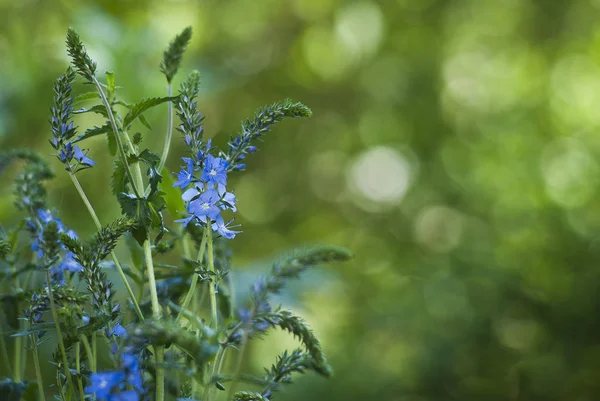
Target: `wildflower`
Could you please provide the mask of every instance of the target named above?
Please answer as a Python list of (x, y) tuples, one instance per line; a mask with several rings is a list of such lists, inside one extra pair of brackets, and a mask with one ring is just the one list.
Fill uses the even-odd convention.
[(194, 166), (194, 161), (190, 158), (182, 158), (183, 161), (186, 162), (186, 167), (181, 169), (180, 173), (178, 175), (178, 179), (173, 185), (173, 187), (179, 187), (183, 189), (187, 187), (191, 182), (193, 178)]
[(189, 210), (190, 214), (194, 216), (201, 221), (206, 222), (207, 218), (211, 220), (216, 220), (220, 213), (220, 209), (216, 204), (220, 199), (219, 195), (217, 191), (213, 189), (208, 189), (208, 190), (200, 194), (200, 196), (193, 200), (189, 204)]
[[(139, 401), (140, 397), (144, 392), (141, 370), (139, 366), (138, 358), (134, 355), (129, 353), (123, 353), (121, 356), (121, 363), (122, 369), (118, 371), (97, 373), (93, 373), (90, 377), (92, 384), (84, 389), (87, 394), (95, 394), (97, 401)], [(129, 386), (130, 389), (125, 389)]]
[(231, 239), (235, 237), (235, 235), (239, 233), (241, 231), (236, 231), (230, 230), (228, 226), (232, 223), (232, 220), (227, 223), (225, 223), (223, 219), (220, 215), (216, 217), (216, 222), (212, 224), (212, 229), (217, 232), (223, 237), (229, 239)]
[(90, 158), (76, 145), (74, 147), (74, 157), (78, 162), (84, 166), (89, 167), (93, 167), (96, 163)]
[(216, 184), (223, 187), (223, 189), (226, 185), (227, 175), (227, 170), (229, 163), (224, 159), (220, 158), (216, 158), (209, 154), (205, 160), (205, 164), (204, 169), (202, 173), (202, 180), (210, 185)]
[(125, 379), (125, 372), (116, 371), (114, 372), (110, 372), (92, 373), (90, 379), (92, 384), (84, 389), (86, 393), (91, 394), (95, 393), (97, 400), (102, 400), (111, 401), (111, 391)]

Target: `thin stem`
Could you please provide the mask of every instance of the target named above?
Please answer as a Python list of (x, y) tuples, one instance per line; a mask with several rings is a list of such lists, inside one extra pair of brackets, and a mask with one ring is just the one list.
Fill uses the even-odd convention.
[[(182, 304), (181, 309), (176, 318), (176, 322), (179, 322), (183, 314), (183, 310), (187, 309), (192, 299), (195, 292), (198, 279), (198, 274), (194, 273), (191, 282), (190, 287)], [(208, 233), (210, 230), (208, 227), (204, 232), (198, 252), (196, 262), (201, 263), (203, 259), (207, 241), (208, 241)]]
[(42, 378), (41, 370), (39, 361), (39, 357), (37, 349), (35, 342), (34, 334), (30, 334), (30, 338), (32, 346), (32, 350), (34, 361), (35, 370), (39, 396), (40, 401), (45, 401), (44, 388)]
[[(20, 355), (22, 347), (21, 340), (21, 338), (23, 337), (19, 336), (15, 338), (14, 361), (14, 381), (17, 382), (21, 382), (21, 355)], [(19, 329), (20, 327), (20, 321), (19, 323)]]
[(77, 379), (80, 395), (82, 401), (86, 398), (85, 397), (83, 389), (82, 380), (80, 374), (81, 370), (80, 369), (80, 343), (78, 342), (77, 341), (75, 350), (76, 354), (76, 371), (78, 375)]
[[(209, 288), (211, 305), (212, 319), (212, 323), (215, 328), (218, 328), (218, 316), (217, 309), (216, 288), (214, 280), (209, 280)], [(208, 233), (208, 242), (207, 246), (208, 254), (208, 268), (211, 272), (215, 273), (213, 247), (212, 230), (209, 224), (206, 230)]]
[(205, 400), (209, 400), (214, 399), (214, 395), (216, 387), (212, 381), (215, 376), (220, 372), (226, 351), (226, 347), (222, 345), (221, 346), (218, 351), (215, 359), (215, 363), (213, 365), (212, 373), (208, 383), (205, 389), (204, 398)]
[[(236, 384), (240, 377), (241, 367), (249, 338), (249, 326), (248, 328), (249, 323), (245, 325), (244, 333), (241, 344), (237, 359), (236, 364), (234, 371), (232, 383), (228, 393), (227, 399), (231, 399), (234, 393)], [(253, 320), (255, 311), (253, 309), (251, 315), (247, 322), (250, 322)]]
[(90, 344), (86, 336), (81, 334), (80, 339), (81, 343), (84, 345), (84, 349), (85, 349), (89, 364), (90, 364), (90, 369), (94, 374), (96, 371), (96, 367), (95, 356), (93, 353), (92, 349), (90, 348)]
[[(106, 109), (107, 113), (115, 138), (119, 152), (121, 158), (123, 163), (125, 172), (130, 183), (134, 182), (132, 174), (128, 163), (128, 159), (125, 151), (121, 136), (120, 136), (118, 127), (109, 102), (99, 82), (95, 76), (93, 78), (93, 82), (95, 85), (98, 93), (101, 98), (103, 104)], [(132, 185), (134, 191), (138, 197), (141, 197), (142, 193), (137, 191), (144, 188), (136, 188), (135, 185)]]
[(6, 343), (4, 337), (4, 333), (0, 333), (0, 349), (2, 352), (2, 358), (5, 365), (5, 367), (11, 377), (14, 377), (13, 374), (9, 356), (8, 357), (8, 352), (6, 347)]
[[(137, 300), (121, 266), (114, 251), (111, 251), (111, 256), (121, 279), (123, 282), (137, 314), (140, 320), (144, 321), (144, 317)], [(102, 225), (94, 209), (79, 182), (75, 174), (71, 171), (69, 171), (69, 176), (78, 192), (98, 230), (101, 230)]]
[[(161, 172), (166, 162), (169, 153), (172, 136), (173, 116), (173, 105), (170, 100), (167, 104), (168, 108), (167, 121), (167, 129), (165, 142), (158, 169), (159, 172)], [(172, 97), (172, 86), (170, 82), (167, 86), (167, 93), (168, 97)]]
[(51, 283), (50, 269), (46, 269), (46, 277), (48, 293), (52, 315), (55, 323), (58, 340), (59, 345), (66, 375), (70, 391), (74, 393), (74, 387), (72, 378), (70, 372), (66, 355), (66, 351), (63, 340), (59, 322), (58, 317), (57, 311), (55, 306)]

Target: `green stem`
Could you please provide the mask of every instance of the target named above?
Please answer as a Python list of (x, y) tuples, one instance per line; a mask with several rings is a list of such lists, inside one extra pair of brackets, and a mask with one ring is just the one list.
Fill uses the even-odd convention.
[[(14, 360), (14, 381), (17, 382), (21, 382), (21, 357), (20, 353), (22, 348), (21, 341), (21, 337), (19, 336), (15, 338)], [(20, 322), (19, 325), (20, 327)]]
[(213, 382), (213, 378), (219, 374), (224, 358), (226, 351), (226, 347), (222, 345), (217, 353), (213, 367), (211, 376), (207, 385), (205, 389), (204, 398), (206, 400), (213, 400), (216, 389), (216, 387)]
[[(214, 280), (209, 280), (209, 287), (212, 317), (212, 325), (216, 328), (218, 328), (218, 316), (217, 309), (216, 288)], [(209, 224), (207, 228), (206, 228), (208, 240), (207, 248), (208, 254), (208, 267), (209, 271), (215, 273), (213, 248), (212, 229)]]
[[(236, 384), (240, 377), (241, 368), (245, 352), (249, 338), (249, 323), (247, 323), (245, 327), (241, 345), (239, 350), (235, 368), (234, 370), (233, 379), (228, 394), (227, 399), (231, 399), (235, 391)], [(255, 311), (253, 309), (248, 322), (250, 322), (253, 320)]]
[(80, 374), (80, 343), (78, 342), (75, 349), (76, 355), (76, 371), (78, 375), (77, 379), (80, 395), (82, 401), (86, 399), (84, 394), (82, 380)]
[[(159, 172), (161, 172), (166, 162), (169, 153), (172, 136), (173, 116), (173, 105), (170, 100), (167, 104), (168, 108), (167, 123), (167, 130), (165, 142), (158, 169)], [(168, 97), (172, 97), (172, 86), (170, 82), (167, 86), (167, 93)]]
[(45, 401), (44, 388), (42, 378), (41, 370), (39, 361), (39, 357), (37, 349), (37, 345), (35, 343), (35, 339), (33, 334), (30, 334), (30, 338), (32, 346), (32, 350), (33, 354), (35, 370), (37, 386), (38, 386), (39, 400), (41, 401)]
[(96, 368), (95, 355), (92, 350), (90, 346), (90, 344), (86, 336), (81, 334), (80, 339), (81, 343), (84, 345), (84, 349), (85, 349), (89, 364), (90, 364), (90, 370), (94, 373), (96, 372)]
[[(176, 318), (176, 322), (178, 323), (183, 315), (183, 310), (187, 310), (195, 292), (198, 279), (198, 274), (194, 273), (191, 282), (190, 286), (182, 304), (181, 309)], [(208, 233), (211, 229), (205, 229), (198, 252), (196, 262), (201, 263), (203, 259), (207, 241), (208, 239)]]
[(48, 294), (50, 301), (50, 305), (53, 318), (56, 328), (57, 336), (65, 371), (69, 388), (72, 393), (74, 392), (74, 387), (73, 382), (68, 365), (67, 358), (59, 322), (56, 307), (54, 302), (54, 298), (52, 290), (51, 283), (50, 269), (46, 269), (46, 278), (47, 284)]
[(144, 188), (136, 188), (134, 184), (133, 176), (129, 167), (128, 160), (124, 147), (114, 115), (113, 115), (111, 106), (99, 82), (95, 76), (93, 78), (93, 82), (96, 87), (98, 93), (101, 98), (103, 104), (106, 109), (107, 113), (115, 138), (120, 156), (123, 162), (125, 172), (129, 181), (132, 185), (133, 189), (136, 194), (136, 196), (141, 197), (142, 193), (137, 191)]
[[(140, 320), (144, 321), (144, 317), (138, 302), (118, 260), (114, 251), (111, 251), (111, 256), (121, 279), (133, 304), (135, 310)], [(75, 174), (71, 171), (69, 171), (69, 176), (78, 192), (98, 230), (101, 230), (102, 225), (94, 209), (79, 182)]]
[(2, 358), (5, 365), (5, 367), (11, 377), (14, 377), (13, 374), (11, 365), (9, 361), (10, 361), (4, 337), (4, 333), (0, 333), (0, 349), (2, 352)]

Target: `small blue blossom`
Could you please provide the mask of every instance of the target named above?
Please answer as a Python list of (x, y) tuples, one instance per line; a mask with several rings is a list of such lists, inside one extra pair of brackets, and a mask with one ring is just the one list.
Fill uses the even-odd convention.
[(87, 394), (95, 394), (98, 401), (111, 401), (111, 393), (116, 386), (120, 385), (125, 378), (125, 372), (116, 371), (114, 372), (110, 372), (92, 373), (90, 377), (91, 385), (84, 389)]
[(96, 163), (90, 158), (76, 145), (74, 147), (74, 157), (78, 162), (87, 167), (91, 167), (95, 165)]
[(227, 222), (226, 224), (221, 216), (217, 216), (216, 221), (216, 222), (212, 224), (212, 229), (214, 230), (223, 237), (227, 239), (231, 239), (235, 237), (240, 231), (236, 231), (230, 230), (228, 226), (233, 222), (231, 221)]
[(216, 204), (220, 199), (219, 195), (217, 191), (213, 189), (210, 189), (200, 194), (200, 196), (193, 200), (189, 204), (189, 210), (190, 214), (194, 216), (201, 221), (205, 222), (207, 218), (211, 220), (215, 220), (220, 213), (220, 209)]
[(183, 161), (186, 162), (186, 166), (182, 168), (178, 175), (178, 179), (173, 185), (173, 187), (179, 187), (183, 189), (187, 187), (191, 182), (193, 178), (194, 166), (194, 161), (190, 158), (182, 158)]
[(229, 163), (224, 159), (220, 158), (216, 158), (210, 154), (206, 156), (204, 167), (202, 174), (202, 181), (209, 184), (214, 184), (225, 187), (227, 179), (227, 170)]
[(74, 254), (69, 251), (65, 253), (65, 255), (63, 259), (59, 265), (59, 269), (64, 272), (64, 271), (73, 272), (78, 272), (83, 270), (83, 266), (81, 266), (74, 258)]

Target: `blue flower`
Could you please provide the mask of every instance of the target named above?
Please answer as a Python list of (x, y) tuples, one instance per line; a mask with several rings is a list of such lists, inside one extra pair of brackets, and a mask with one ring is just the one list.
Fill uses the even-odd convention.
[(216, 217), (216, 222), (212, 224), (212, 229), (216, 231), (223, 237), (227, 239), (231, 239), (235, 237), (236, 234), (240, 233), (240, 231), (235, 231), (228, 229), (228, 225), (232, 223), (232, 220), (227, 223), (225, 223), (223, 219), (220, 215)]
[(69, 252), (66, 252), (64, 257), (60, 264), (59, 263), (59, 268), (62, 272), (66, 271), (73, 272), (78, 272), (83, 270), (83, 266), (82, 266), (74, 259), (74, 255), (72, 252), (68, 251)]
[(110, 399), (106, 401), (138, 401), (140, 400), (140, 396), (137, 391), (132, 390), (128, 390), (115, 395), (110, 396)]
[(121, 383), (125, 377), (125, 373), (118, 371), (114, 372), (92, 373), (90, 378), (91, 382), (91, 385), (85, 388), (85, 392), (89, 394), (95, 393), (97, 400), (111, 401), (110, 394), (115, 387), (121, 384)]
[(225, 159), (221, 158), (216, 158), (209, 154), (206, 157), (204, 168), (201, 179), (205, 182), (209, 184), (215, 184), (223, 186), (226, 186), (227, 174), (227, 170), (229, 163)]
[(213, 189), (208, 189), (208, 190), (200, 194), (200, 196), (193, 200), (189, 204), (189, 213), (194, 216), (200, 220), (205, 222), (207, 218), (211, 220), (215, 220), (220, 213), (220, 209), (216, 204), (220, 199), (219, 195), (217, 191)]
[(140, 392), (144, 392), (142, 378), (138, 358), (134, 354), (128, 353), (123, 353), (121, 356), (122, 365), (127, 375), (126, 379), (127, 383), (133, 387), (136, 391)]
[(173, 187), (180, 187), (183, 189), (187, 187), (191, 182), (193, 178), (194, 166), (194, 161), (190, 158), (182, 158), (183, 161), (186, 162), (186, 167), (182, 168), (178, 175), (178, 179), (173, 185)]
[(90, 158), (76, 145), (74, 147), (74, 157), (78, 162), (87, 167), (91, 167), (95, 165), (96, 163)]

